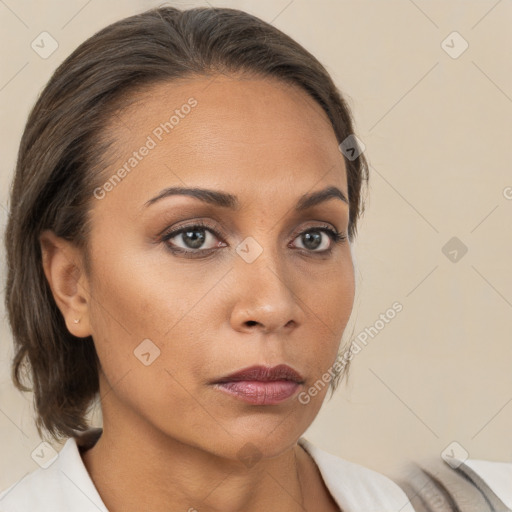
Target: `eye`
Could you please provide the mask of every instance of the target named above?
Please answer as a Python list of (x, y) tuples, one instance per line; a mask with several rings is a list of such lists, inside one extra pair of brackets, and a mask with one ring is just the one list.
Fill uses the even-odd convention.
[(346, 237), (345, 235), (330, 227), (326, 226), (320, 227), (312, 227), (302, 232), (295, 240), (298, 240), (302, 246), (297, 248), (304, 249), (309, 252), (318, 253), (330, 253), (336, 243), (341, 243), (345, 241)]
[(222, 242), (215, 242), (221, 236), (211, 227), (201, 222), (196, 222), (195, 224), (179, 228), (163, 235), (162, 240), (172, 252), (182, 253), (209, 252), (217, 247), (222, 246)]

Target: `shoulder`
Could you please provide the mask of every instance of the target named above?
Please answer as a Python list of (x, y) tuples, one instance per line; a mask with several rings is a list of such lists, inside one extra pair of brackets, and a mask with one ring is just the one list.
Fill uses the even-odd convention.
[(485, 496), (488, 502), (495, 503), (495, 510), (505, 509), (512, 510), (512, 463), (472, 459), (466, 459), (456, 468), (467, 479)]
[(363, 510), (367, 512), (415, 512), (403, 490), (389, 478), (382, 474), (353, 462), (348, 461), (325, 451), (315, 446), (304, 438), (300, 438), (299, 443), (311, 456), (317, 465), (327, 487), (342, 508), (348, 512)]
[(435, 459), (428, 459), (419, 463), (411, 462), (406, 475), (401, 483), (402, 487), (410, 497), (417, 511), (442, 511), (485, 512), (498, 511), (503, 512), (512, 510), (512, 463), (497, 462), (469, 459), (464, 460), (452, 457), (439, 458)]
[(88, 511), (92, 509), (107, 512), (92, 482), (82, 461), (75, 438), (69, 438), (58, 454), (43, 467), (38, 468), (25, 476), (0, 493), (0, 511), (5, 512), (57, 512), (72, 510), (76, 512)]

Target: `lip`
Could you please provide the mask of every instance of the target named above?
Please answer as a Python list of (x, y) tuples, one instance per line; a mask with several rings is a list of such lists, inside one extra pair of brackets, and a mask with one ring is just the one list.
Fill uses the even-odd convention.
[(214, 383), (222, 383), (238, 381), (256, 381), (265, 382), (282, 380), (291, 381), (298, 383), (303, 383), (304, 379), (301, 374), (286, 364), (282, 364), (272, 367), (257, 365), (251, 366), (223, 377)]
[(247, 402), (256, 405), (273, 405), (278, 404), (292, 397), (305, 381), (302, 375), (288, 365), (281, 364), (274, 367), (269, 367), (260, 365), (252, 366), (226, 376), (214, 382), (214, 388)]

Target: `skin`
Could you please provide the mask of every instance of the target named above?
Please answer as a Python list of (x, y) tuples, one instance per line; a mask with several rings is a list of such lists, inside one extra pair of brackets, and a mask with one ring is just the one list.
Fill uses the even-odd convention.
[[(354, 301), (354, 271), (349, 240), (337, 244), (321, 231), (322, 242), (317, 251), (332, 247), (330, 255), (309, 249), (301, 232), (315, 233), (325, 224), (347, 235), (349, 206), (334, 197), (298, 214), (293, 208), (302, 195), (335, 185), (348, 197), (346, 170), (333, 130), (323, 109), (302, 90), (275, 80), (221, 75), (156, 85), (142, 92), (113, 119), (108, 131), (116, 140), (105, 177), (110, 177), (146, 140), (149, 134), (192, 96), (199, 103), (116, 187), (101, 200), (93, 199), (91, 245), (92, 271), (85, 275), (80, 250), (48, 231), (41, 236), (45, 273), (70, 332), (79, 337), (92, 335), (101, 364), (100, 381), (103, 433), (96, 445), (82, 455), (84, 464), (110, 512), (188, 510), (233, 512), (338, 510), (312, 458), (296, 443), (318, 413), (329, 386), (325, 387), (304, 406), (296, 395), (277, 405), (254, 406), (214, 388), (209, 382), (254, 364), (273, 366), (284, 362), (295, 369), (306, 379), (298, 391), (308, 389), (333, 365)], [(185, 196), (170, 196), (145, 208), (144, 203), (170, 186), (204, 187), (237, 195), (241, 209), (237, 212)], [(175, 227), (191, 226), (201, 219), (219, 231), (220, 238), (207, 230), (204, 244), (195, 250), (179, 234), (166, 243), (159, 240), (159, 234)], [(249, 264), (234, 249), (250, 235), (264, 251)], [(160, 349), (159, 356), (147, 367), (133, 353), (145, 338)], [(191, 251), (214, 247), (210, 254), (196, 259), (172, 254), (166, 247), (173, 244)], [(260, 459), (255, 465), (244, 462), (239, 450), (253, 450)]]

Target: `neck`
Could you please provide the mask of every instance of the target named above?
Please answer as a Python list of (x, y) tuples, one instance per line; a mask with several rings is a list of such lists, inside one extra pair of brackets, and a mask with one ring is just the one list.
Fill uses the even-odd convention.
[(104, 430), (96, 444), (82, 455), (84, 463), (108, 510), (114, 512), (149, 509), (155, 512), (173, 510), (211, 512), (215, 511), (232, 512), (243, 510), (247, 512), (266, 510), (279, 510), (285, 512), (292, 512), (309, 510), (305, 501), (309, 495), (307, 491), (313, 478), (309, 457), (300, 446), (295, 445), (278, 456), (270, 459), (263, 459), (249, 468), (239, 461), (223, 458), (197, 447), (188, 445), (161, 433), (134, 428), (132, 423), (129, 428), (112, 429), (104, 420)]

